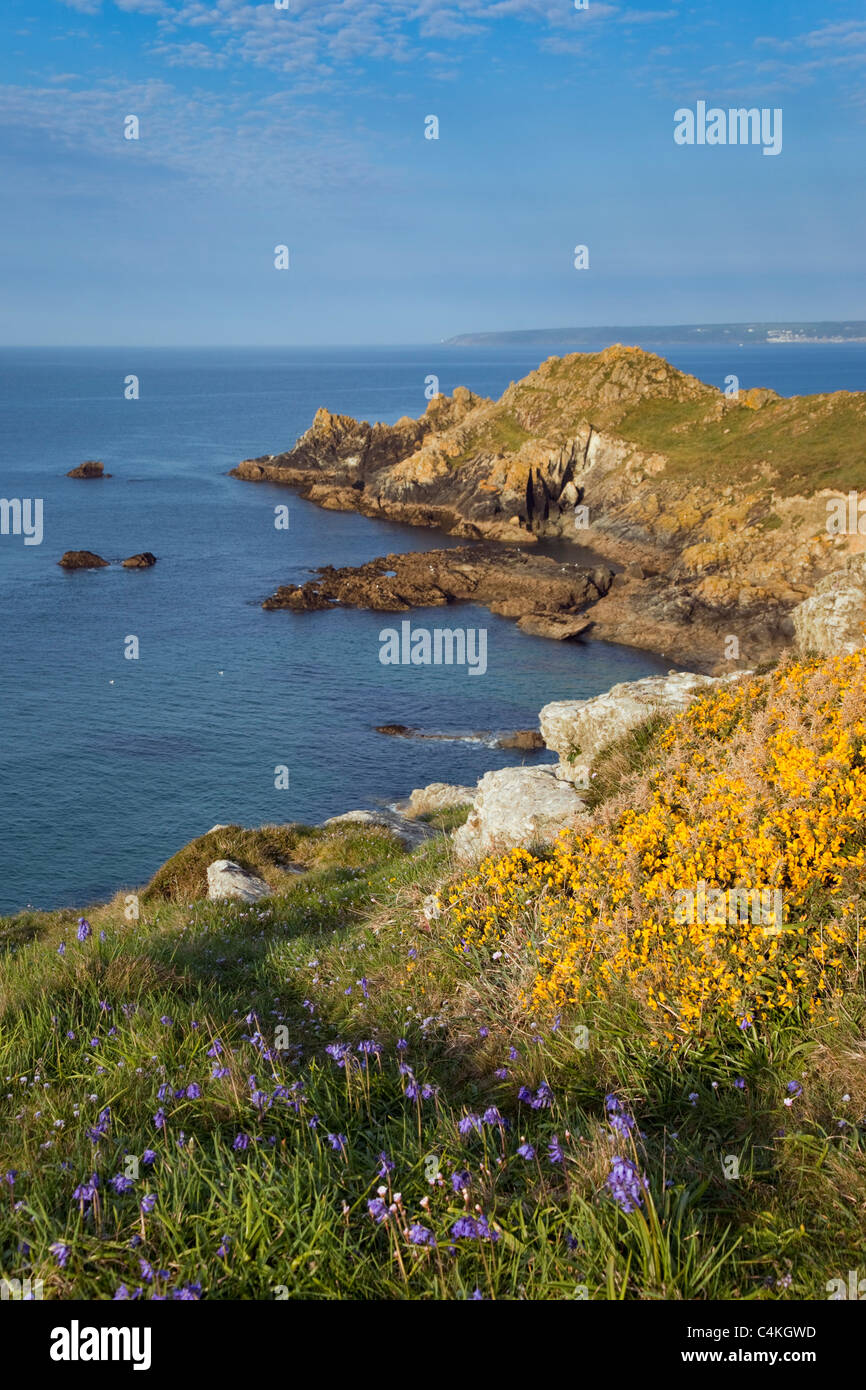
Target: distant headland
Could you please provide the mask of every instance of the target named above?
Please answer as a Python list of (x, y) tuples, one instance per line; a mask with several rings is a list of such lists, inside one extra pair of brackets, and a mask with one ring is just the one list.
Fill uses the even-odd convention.
[(444, 346), (558, 346), (578, 349), (626, 341), (643, 347), (675, 344), (740, 345), (752, 344), (773, 345), (792, 343), (843, 343), (866, 342), (866, 321), (825, 321), (821, 322), (749, 322), (724, 324), (575, 327), (468, 333), (443, 340)]

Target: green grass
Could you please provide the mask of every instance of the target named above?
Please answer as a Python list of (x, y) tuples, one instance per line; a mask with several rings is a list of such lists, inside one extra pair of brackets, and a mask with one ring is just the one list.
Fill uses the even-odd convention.
[[(625, 998), (537, 1033), (507, 1010), (494, 972), (458, 955), (421, 904), (454, 871), (444, 836), (408, 856), (387, 833), (345, 828), (338, 834), (224, 832), (219, 845), (261, 867), (285, 851), (328, 857), (254, 907), (158, 896), (199, 880), (201, 858), (214, 848), (195, 841), (142, 896), (140, 918), (127, 922), (122, 898), (89, 914), (94, 935), (78, 943), (74, 913), (29, 914), (4, 921), (0, 967), (0, 1173), (18, 1170), (0, 1211), (0, 1265), (7, 1278), (43, 1278), (46, 1298), (111, 1299), (120, 1285), (152, 1295), (200, 1284), (205, 1298), (420, 1299), (575, 1299), (825, 1298), (825, 1283), (861, 1263), (866, 1172), (863, 1149), (864, 1006), (862, 993), (849, 1000), (836, 1027), (793, 1018), (757, 1040), (736, 1033), (666, 1061), (642, 1042), (633, 1005)], [(620, 1212), (605, 1187), (612, 1153), (629, 1155), (650, 1181), (642, 1212)], [(454, 1222), (479, 1207), (500, 1236), (496, 1241), (451, 1238)], [(616, 1092), (638, 1123), (630, 1137), (612, 1136), (604, 1113), (607, 1092)], [(459, 1118), (491, 1107), (507, 1120), (460, 1133)], [(381, 1226), (367, 1212), (380, 1184), (398, 1211)], [(517, 1091), (550, 1085), (551, 1104), (535, 1109), (518, 1102)], [(413, 1246), (402, 1232), (418, 1222), (436, 1235), (436, 1248)], [(400, 1063), (435, 1092), (424, 1100), (408, 1097)], [(341, 1069), (323, 1050), (334, 1039), (351, 1045), (352, 1066)], [(133, 1191), (117, 1194), (108, 1183), (137, 1158)], [(96, 1202), (74, 1200), (72, 1193), (95, 1172), (101, 1177)], [(107, 1106), (111, 1122), (96, 1143), (87, 1134)], [(789, 1079), (805, 1088), (793, 1109), (783, 1106)], [(467, 1197), (452, 1188), (453, 1171), (471, 1174)], [(57, 1240), (70, 1247), (64, 1268), (48, 1248)], [(551, 1164), (547, 1147), (556, 1134), (564, 1162)], [(377, 1040), (378, 1057), (356, 1051), (363, 1039)], [(138, 1210), (145, 1193), (157, 1198), (151, 1215)], [(143, 1279), (139, 1260), (167, 1275)], [(537, 1150), (535, 1159), (517, 1155), (524, 1141)], [(740, 1165), (737, 1179), (725, 1174), (732, 1155)], [(383, 1150), (395, 1167), (380, 1177)], [(193, 1082), (201, 1095), (175, 1097)], [(502, 984), (515, 963), (502, 960)]]

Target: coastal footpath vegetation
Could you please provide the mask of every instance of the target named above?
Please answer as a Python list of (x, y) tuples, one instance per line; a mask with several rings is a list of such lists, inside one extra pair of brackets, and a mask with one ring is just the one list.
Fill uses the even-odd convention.
[[(792, 611), (864, 544), (856, 528), (828, 526), (829, 508), (862, 485), (866, 394), (845, 391), (784, 399), (768, 388), (738, 389), (734, 353), (727, 391), (679, 371), (661, 356), (618, 344), (600, 352), (551, 357), (493, 402), (458, 386), (452, 396), (436, 395), (420, 418), (374, 425), (320, 409), (309, 428), (287, 452), (241, 462), (232, 472), (243, 480), (285, 483), (323, 507), (439, 528), (467, 539), (525, 545), (568, 540), (621, 567), (612, 584), (584, 611), (593, 636), (677, 656), (677, 660), (716, 674), (779, 659), (793, 638)], [(739, 657), (731, 658), (726, 641), (732, 633), (739, 640)]]
[[(795, 662), (712, 689), (671, 721), (654, 716), (597, 757), (592, 820), (564, 830), (558, 841), (458, 866), (445, 833), (409, 854), (386, 828), (342, 822), (323, 827), (218, 828), (183, 848), (142, 891), (88, 911), (26, 912), (0, 922), (0, 1179), (0, 1265), (5, 1278), (42, 1279), (45, 1298), (572, 1299), (822, 1299), (862, 1263), (866, 1193), (866, 1004), (862, 956), (866, 775), (866, 650)], [(764, 887), (782, 890), (782, 928), (677, 917), (674, 895), (702, 883), (723, 890)], [(274, 894), (253, 905), (206, 899), (207, 865), (228, 856), (270, 880)], [(451, 808), (438, 823), (449, 831), (463, 816)]]

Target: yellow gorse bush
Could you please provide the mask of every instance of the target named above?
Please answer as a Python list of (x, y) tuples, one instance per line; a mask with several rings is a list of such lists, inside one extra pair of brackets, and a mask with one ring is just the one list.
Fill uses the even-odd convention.
[[(800, 1007), (812, 1012), (839, 995), (852, 950), (859, 956), (859, 899), (849, 891), (863, 875), (866, 835), (866, 650), (835, 658), (791, 664), (765, 677), (744, 677), (699, 699), (661, 733), (655, 769), (624, 806), (621, 798), (602, 808), (597, 820), (561, 834), (548, 857), (519, 849), (487, 860), (451, 888), (446, 919), (458, 952), (506, 950), (510, 958), (528, 958), (535, 978), (520, 999), (534, 1015), (606, 998), (626, 986), (656, 1020), (652, 1032), (674, 1045), (725, 1020), (746, 1028), (776, 1013)], [(777, 920), (729, 908), (735, 889), (759, 890), (782, 906)], [(703, 907), (714, 889), (715, 910)]]

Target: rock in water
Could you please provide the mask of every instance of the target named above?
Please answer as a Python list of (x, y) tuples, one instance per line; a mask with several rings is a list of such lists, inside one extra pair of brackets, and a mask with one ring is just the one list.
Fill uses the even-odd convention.
[(467, 822), (453, 833), (455, 853), (462, 858), (473, 858), (513, 848), (548, 842), (563, 828), (588, 815), (585, 803), (573, 788), (558, 780), (553, 767), (520, 767), (489, 772), (482, 777)]
[(57, 564), (67, 569), (86, 569), (108, 567), (108, 562), (93, 552), (84, 550), (80, 551), (66, 551)]
[(497, 746), (504, 749), (511, 749), (523, 751), (532, 751), (540, 749), (545, 746), (543, 738), (537, 730), (518, 730), (512, 733), (501, 735), (497, 740)]
[(222, 859), (210, 864), (207, 870), (208, 898), (212, 900), (236, 899), (248, 903), (253, 903), (271, 894), (272, 890), (267, 883), (233, 861)]
[(142, 552), (121, 561), (124, 568), (144, 568), (154, 566), (157, 561), (157, 557), (150, 552)]
[[(672, 714), (682, 712), (697, 696), (719, 684), (719, 679), (688, 672), (670, 672), (667, 676), (649, 677), (632, 682), (619, 683), (605, 693), (591, 699), (556, 701), (543, 707), (539, 716), (542, 735), (547, 747), (559, 754), (561, 760), (555, 774), (564, 781), (582, 784), (586, 768), (601, 749), (656, 712)], [(744, 673), (738, 672), (721, 680), (731, 679)]]
[(113, 475), (104, 472), (103, 464), (99, 461), (87, 460), (77, 467), (67, 472), (66, 476), (72, 478), (94, 479), (97, 478), (109, 478)]

